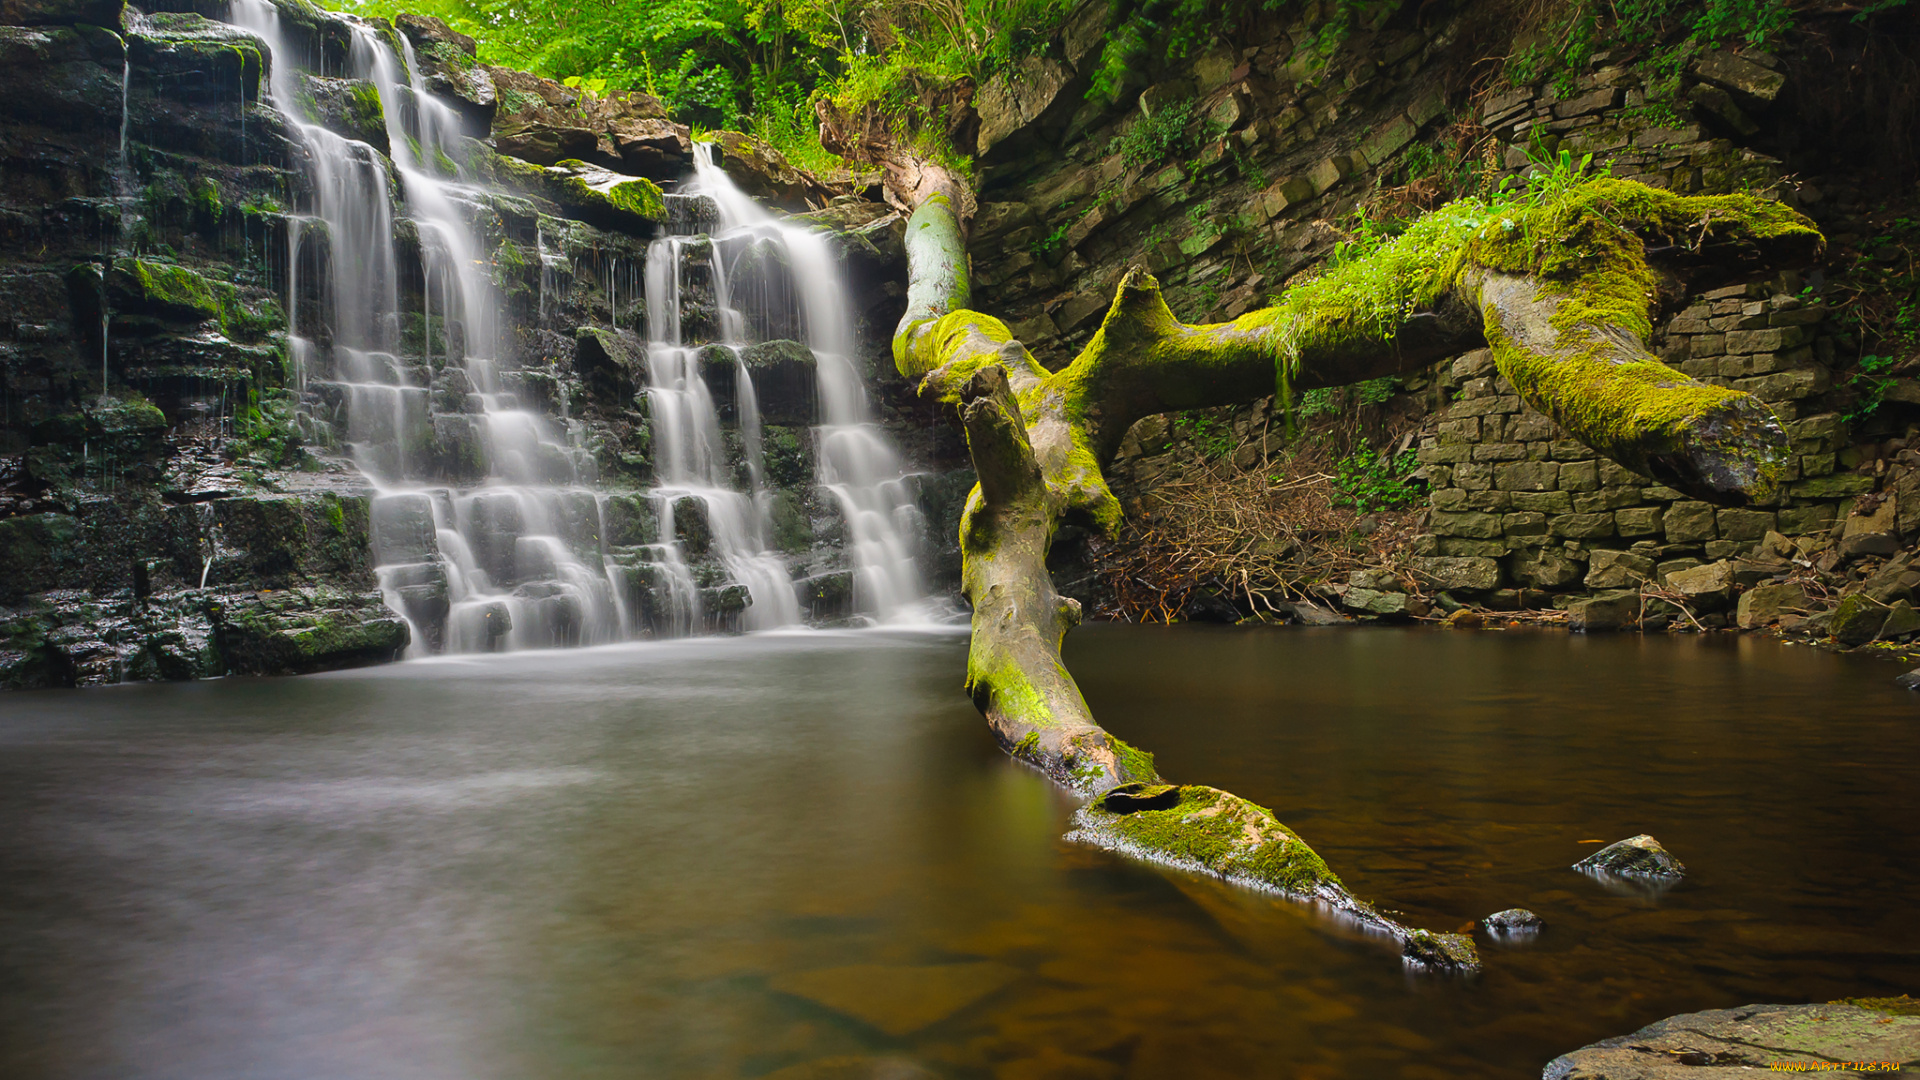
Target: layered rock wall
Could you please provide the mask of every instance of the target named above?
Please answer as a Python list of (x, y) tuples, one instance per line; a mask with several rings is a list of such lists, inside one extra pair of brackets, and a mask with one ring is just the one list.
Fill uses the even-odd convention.
[[(1700, 379), (1755, 393), (1787, 422), (1794, 454), (1785, 486), (1767, 505), (1715, 509), (1595, 456), (1522, 401), (1479, 351), (1398, 380), (1382, 415), (1428, 418), (1409, 439), (1431, 498), (1425, 530), (1395, 561), (1416, 587), (1489, 608), (1564, 608), (1627, 589), (1666, 593), (1672, 572), (1744, 560), (1740, 585), (1791, 575), (1798, 565), (1865, 579), (1920, 517), (1897, 494), (1918, 482), (1906, 383), (1891, 384), (1881, 409), (1864, 408), (1851, 368), (1863, 347), (1858, 328), (1831, 328), (1826, 295), (1866, 235), (1879, 197), (1904, 198), (1898, 178), (1798, 148), (1828, 144), (1801, 131), (1815, 101), (1852, 77), (1799, 57), (1724, 50), (1695, 56), (1674, 87), (1654, 93), (1643, 65), (1601, 54), (1589, 66), (1531, 86), (1474, 88), (1463, 66), (1488, 45), (1474, 4), (1360, 30), (1322, 68), (1308, 25), (1273, 17), (1220, 40), (1195, 59), (1146, 65), (1113, 104), (1085, 100), (1102, 13), (1090, 3), (1057, 40), (1053, 57), (981, 88), (981, 202), (973, 246), (977, 291), (1051, 367), (1067, 362), (1096, 327), (1126, 266), (1142, 262), (1160, 278), (1177, 315), (1191, 323), (1229, 318), (1255, 307), (1351, 238), (1356, 207), (1412, 208), (1437, 195), (1525, 191), (1529, 175), (1591, 166), (1681, 193), (1760, 191), (1805, 209), (1836, 241), (1824, 266), (1662, 296), (1653, 345), (1669, 363)], [(1187, 474), (1195, 443), (1158, 418), (1142, 422), (1111, 471), (1117, 490), (1143, 492)], [(1284, 401), (1202, 421), (1231, 444), (1205, 451), (1250, 468), (1287, 443)], [(1814, 39), (1842, 56), (1845, 31), (1814, 31)], [(1323, 595), (1338, 604), (1347, 582), (1324, 582)]]

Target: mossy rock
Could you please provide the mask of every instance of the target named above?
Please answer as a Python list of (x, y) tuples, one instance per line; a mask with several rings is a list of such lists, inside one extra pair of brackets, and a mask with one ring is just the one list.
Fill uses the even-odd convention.
[(219, 648), (230, 669), (237, 674), (273, 674), (300, 673), (388, 662), (398, 658), (411, 641), (406, 622), (386, 609), (378, 593), (356, 593), (317, 588), (247, 594), (229, 601), (219, 611)]
[(1322, 859), (1267, 809), (1219, 789), (1204, 786), (1133, 783), (1114, 788), (1075, 816), (1079, 831), (1104, 846), (1156, 861), (1242, 883), (1278, 890), (1296, 896), (1310, 896), (1325, 885), (1340, 887), (1340, 882)]
[(1878, 637), (1888, 617), (1887, 607), (1862, 594), (1855, 594), (1843, 599), (1833, 612), (1827, 625), (1828, 631), (1835, 640), (1844, 645), (1855, 647), (1867, 644)]
[(611, 230), (651, 235), (656, 224), (666, 217), (661, 189), (651, 180), (626, 176), (574, 159), (564, 159), (546, 169), (473, 143), (474, 148), (472, 161), (481, 177), (528, 194), (542, 197), (558, 207), (561, 215)]
[(107, 277), (108, 299), (114, 310), (152, 315), (173, 320), (198, 322), (218, 318), (224, 307), (212, 281), (188, 268), (134, 257), (115, 258)]

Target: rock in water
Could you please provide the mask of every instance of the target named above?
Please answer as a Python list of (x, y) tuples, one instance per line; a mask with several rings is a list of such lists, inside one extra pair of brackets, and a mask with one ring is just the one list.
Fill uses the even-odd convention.
[(1676, 880), (1684, 875), (1685, 867), (1676, 859), (1651, 835), (1643, 834), (1609, 845), (1573, 866), (1576, 870), (1620, 876), (1661, 880)]
[(1544, 928), (1544, 921), (1536, 914), (1524, 908), (1510, 908), (1490, 915), (1482, 920), (1482, 924), (1489, 934), (1496, 936), (1528, 936), (1539, 933)]
[(1682, 1015), (1659, 1021), (1630, 1035), (1604, 1040), (1555, 1059), (1543, 1071), (1543, 1080), (1692, 1080), (1704, 1077), (1756, 1075), (1763, 1071), (1839, 1071), (1840, 1062), (1912, 1062), (1920, 1058), (1920, 1017), (1898, 1015), (1895, 1011), (1837, 1003), (1822, 1005), (1754, 1005)]
[(1920, 669), (1916, 669), (1905, 674), (1896, 677), (1894, 681), (1899, 685), (1911, 691), (1920, 691)]

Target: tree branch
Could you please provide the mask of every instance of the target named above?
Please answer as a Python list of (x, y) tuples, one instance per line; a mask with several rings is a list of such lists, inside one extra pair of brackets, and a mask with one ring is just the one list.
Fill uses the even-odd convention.
[(1133, 422), (1156, 413), (1250, 401), (1299, 388), (1338, 385), (1414, 369), (1485, 344), (1518, 392), (1588, 446), (1683, 491), (1723, 505), (1768, 497), (1781, 474), (1787, 442), (1777, 417), (1750, 395), (1696, 382), (1656, 361), (1645, 348), (1658, 281), (1645, 258), (1647, 238), (1688, 256), (1695, 268), (1778, 264), (1811, 256), (1822, 242), (1810, 223), (1786, 207), (1743, 196), (1685, 198), (1624, 181), (1595, 180), (1536, 207), (1495, 207), (1464, 200), (1427, 216), (1381, 248), (1289, 291), (1273, 305), (1221, 324), (1187, 325), (1172, 315), (1154, 278), (1138, 267), (1127, 272), (1097, 333), (1068, 367), (1050, 374), (999, 320), (971, 309), (959, 180), (923, 163), (889, 172), (914, 210), (908, 225), (909, 305), (893, 340), (896, 363), (924, 395), (958, 411), (980, 481), (962, 517), (963, 589), (973, 608), (967, 687), (1005, 749), (1061, 783), (1094, 797), (1076, 816), (1077, 837), (1140, 856), (1323, 902), (1401, 941), (1410, 962), (1454, 970), (1478, 967), (1470, 939), (1406, 929), (1352, 896), (1315, 853), (1267, 810), (1216, 788), (1164, 784), (1149, 756), (1100, 729), (1060, 657), (1061, 639), (1080, 620), (1079, 604), (1058, 594), (1044, 563), (1052, 536), (1069, 517), (1111, 530), (1121, 518), (1102, 471)]

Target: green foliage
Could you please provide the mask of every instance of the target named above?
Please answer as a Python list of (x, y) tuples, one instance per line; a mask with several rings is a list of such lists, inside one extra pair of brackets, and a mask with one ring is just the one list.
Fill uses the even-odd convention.
[(1202, 410), (1190, 410), (1175, 414), (1173, 424), (1176, 431), (1205, 457), (1209, 459), (1219, 459), (1228, 456), (1234, 449), (1234, 439), (1229, 425), (1210, 412)]
[[(1110, 30), (1093, 77), (1089, 97), (1114, 101), (1150, 56), (1179, 60), (1203, 50), (1216, 36), (1263, 12), (1280, 11), (1289, 4), (1286, 0), (1113, 0)], [(1377, 27), (1401, 7), (1401, 0), (1330, 0), (1317, 6), (1320, 18), (1308, 39), (1298, 45), (1300, 53), (1318, 64), (1324, 64), (1357, 27)]]
[(1888, 373), (1899, 363), (1894, 357), (1867, 355), (1859, 360), (1846, 385), (1859, 395), (1856, 404), (1843, 415), (1848, 424), (1856, 424), (1869, 418), (1884, 404), (1886, 392), (1898, 381)]
[[(1668, 99), (1678, 87), (1678, 75), (1692, 58), (1706, 51), (1733, 44), (1759, 48), (1775, 43), (1796, 25), (1792, 0), (1565, 0), (1536, 9), (1544, 16), (1527, 28), (1534, 43), (1516, 51), (1506, 62), (1506, 76), (1514, 85), (1530, 84), (1549, 77), (1561, 93), (1571, 92), (1576, 77), (1601, 49), (1639, 53), (1643, 70), (1649, 77), (1649, 98)], [(1885, 0), (1883, 7), (1902, 6), (1907, 0)]]
[(1920, 354), (1920, 219), (1903, 215), (1888, 217), (1884, 210), (1869, 218), (1875, 231), (1861, 239), (1835, 277), (1827, 297), (1835, 309), (1828, 323), (1852, 341), (1848, 348), (1908, 356)]
[(1360, 408), (1383, 404), (1391, 399), (1400, 387), (1398, 377), (1384, 376), (1341, 387), (1323, 388), (1305, 391), (1293, 405), (1293, 418), (1306, 421), (1354, 413)]
[(1340, 493), (1334, 500), (1336, 505), (1349, 506), (1363, 513), (1414, 505), (1425, 497), (1425, 485), (1408, 477), (1417, 467), (1416, 454), (1409, 449), (1390, 461), (1363, 444), (1357, 451), (1337, 464), (1334, 484)]
[(1207, 139), (1195, 122), (1195, 103), (1191, 98), (1163, 105), (1150, 115), (1136, 118), (1123, 134), (1110, 140), (1107, 150), (1108, 155), (1119, 154), (1128, 169), (1147, 169), (1167, 161), (1188, 158), (1197, 152)]

